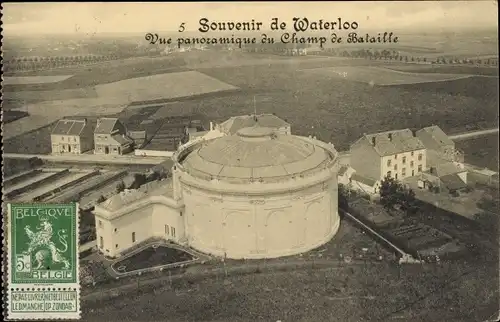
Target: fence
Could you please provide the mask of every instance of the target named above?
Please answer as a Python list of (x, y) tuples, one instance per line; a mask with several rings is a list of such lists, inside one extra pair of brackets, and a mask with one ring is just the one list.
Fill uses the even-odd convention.
[[(65, 169), (65, 170), (60, 171), (40, 180), (28, 185), (12, 191), (6, 194), (6, 197), (11, 198), (15, 197), (30, 190), (32, 190), (42, 186), (48, 183), (61, 178), (69, 173), (69, 169)], [(39, 201), (36, 199), (35, 197), (35, 201)]]
[(33, 177), (43, 172), (41, 171), (43, 170), (35, 169), (34, 170), (30, 170), (19, 175), (5, 179), (4, 182), (4, 186), (14, 185), (23, 181), (31, 177)]
[[(34, 201), (39, 201), (44, 199), (57, 193), (62, 191), (67, 188), (71, 186), (73, 186), (86, 180), (99, 174), (100, 172), (96, 170), (83, 176), (77, 179), (51, 190), (33, 198)], [(69, 173), (69, 169), (66, 170), (68, 174)]]
[(351, 209), (350, 213), (344, 210), (340, 211), (345, 215), (344, 217), (350, 220), (360, 227), (371, 236), (378, 240), (385, 246), (399, 256), (402, 257), (406, 255), (410, 255), (414, 257), (414, 258), (418, 258), (418, 252), (409, 248), (402, 242), (398, 240), (389, 234), (380, 229), (376, 227), (371, 227), (374, 225), (369, 222), (361, 216)]

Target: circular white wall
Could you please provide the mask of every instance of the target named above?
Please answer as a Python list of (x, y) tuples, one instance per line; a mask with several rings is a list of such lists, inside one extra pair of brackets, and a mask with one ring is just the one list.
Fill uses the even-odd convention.
[[(326, 181), (291, 192), (271, 193), (249, 196), (239, 194), (215, 192), (208, 189), (182, 184), (182, 193), (185, 205), (186, 235), (190, 246), (204, 253), (236, 259), (246, 258), (250, 259), (267, 258), (272, 258), (302, 253), (320, 246), (330, 240), (337, 231), (340, 223), (337, 207), (338, 203), (338, 188), (335, 174), (329, 177)], [(296, 183), (300, 186), (300, 181)]]

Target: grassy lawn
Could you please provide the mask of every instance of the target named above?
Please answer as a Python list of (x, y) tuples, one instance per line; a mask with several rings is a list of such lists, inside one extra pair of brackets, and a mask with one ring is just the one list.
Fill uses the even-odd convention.
[(156, 248), (150, 246), (123, 259), (113, 264), (112, 268), (119, 273), (125, 273), (143, 269), (156, 267), (179, 262), (189, 261), (195, 259), (192, 255), (186, 252), (176, 248), (161, 245)]

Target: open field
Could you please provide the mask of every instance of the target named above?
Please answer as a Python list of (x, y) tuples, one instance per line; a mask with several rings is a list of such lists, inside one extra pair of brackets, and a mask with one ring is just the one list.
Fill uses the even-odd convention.
[(328, 268), (254, 274), (207, 277), (187, 281), (161, 282), (136, 288), (112, 300), (83, 301), (84, 321), (105, 321), (111, 319), (126, 321), (167, 318), (173, 321), (279, 321), (362, 321), (367, 320), (388, 321), (394, 318), (407, 321), (427, 321), (450, 320), (473, 321), (485, 320), (498, 309), (494, 287), (497, 275), (493, 268), (476, 269), (458, 263), (424, 267), (420, 266), (399, 268), (391, 265), (348, 265)]
[[(106, 62), (85, 66), (74, 66), (49, 70), (28, 72), (9, 73), (10, 77), (73, 75), (73, 77), (57, 83), (37, 84), (11, 85), (3, 87), (5, 92), (39, 90), (59, 90), (79, 88), (111, 83), (123, 80), (160, 74), (180, 72), (196, 68), (239, 66), (257, 65), (265, 65), (275, 63), (287, 64), (297, 61), (317, 60), (321, 61), (326, 59), (311, 57), (292, 57), (256, 54), (251, 55), (240, 52), (223, 52), (210, 50), (208, 51), (194, 51), (182, 53), (174, 53), (165, 57), (138, 57)], [(336, 60), (334, 57), (326, 60)]]
[(99, 85), (92, 88), (71, 89), (59, 91), (29, 91), (11, 92), (3, 94), (11, 101), (25, 101), (40, 100), (35, 103), (29, 103), (16, 109), (29, 114), (29, 116), (7, 123), (4, 128), (4, 135), (6, 139), (34, 130), (54, 122), (63, 116), (69, 117), (80, 115), (90, 115), (94, 116), (118, 114), (130, 103), (137, 101), (143, 101), (163, 99), (172, 99), (222, 91), (234, 90), (238, 88), (194, 71), (165, 74), (131, 79), (103, 85)]
[(208, 93), (237, 89), (236, 87), (225, 83), (218, 80), (195, 71), (190, 71), (186, 72), (172, 73), (129, 79), (120, 81), (109, 84), (95, 86), (98, 96), (106, 97), (112, 100), (115, 99), (126, 98), (130, 102), (177, 98)]
[(372, 85), (392, 85), (411, 84), (431, 82), (436, 82), (464, 78), (469, 77), (469, 75), (453, 74), (448, 74), (428, 73), (424, 74), (395, 71), (389, 69), (374, 67), (343, 67), (325, 68), (307, 69), (303, 72), (312, 73), (318, 73), (322, 75), (345, 80), (366, 83)]
[[(242, 65), (235, 67), (201, 68), (196, 71), (241, 90), (233, 92), (229, 91), (214, 93), (201, 97), (192, 97), (168, 103), (162, 113), (170, 108), (172, 112), (181, 111), (205, 115), (207, 120), (222, 121), (231, 116), (254, 113), (253, 96), (256, 95), (256, 107), (259, 113), (275, 113), (292, 124), (293, 132), (302, 135), (315, 134), (319, 139), (336, 144), (339, 149), (344, 149), (364, 132), (374, 132), (392, 129), (396, 123), (400, 127), (423, 127), (434, 123), (442, 127), (444, 131), (459, 130), (470, 124), (480, 124), (486, 126), (496, 126), (498, 99), (498, 79), (481, 77), (426, 83), (391, 86), (369, 86), (363, 83), (347, 81), (319, 74), (300, 72), (298, 70), (311, 68), (346, 67), (372, 65), (374, 61), (341, 59), (307, 59), (294, 58), (286, 60), (277, 60), (272, 64)], [(85, 100), (70, 100), (71, 105), (64, 101), (38, 104), (29, 109), (30, 114), (39, 110), (53, 115), (53, 119), (58, 115), (87, 112), (105, 113), (108, 107), (110, 115), (118, 112), (124, 107), (115, 103), (115, 107), (99, 102), (87, 104)], [(26, 131), (37, 127), (30, 124), (17, 126), (16, 123), (30, 118), (24, 118), (5, 125), (6, 145), (13, 148), (25, 147), (18, 142), (28, 142), (27, 138), (31, 136), (12, 138), (22, 132), (19, 127)], [(244, 62), (244, 54), (238, 53), (238, 60)], [(230, 56), (223, 52), (222, 59)], [(9, 143), (15, 139), (16, 144)], [(54, 112), (49, 111), (55, 106)]]
[(3, 110), (3, 118), (2, 120), (4, 124), (12, 122), (28, 116), (30, 114), (24, 111), (8, 110)]
[(417, 64), (408, 64), (390, 63), (384, 65), (384, 69), (385, 68), (393, 70), (406, 72), (413, 73), (430, 73), (453, 74), (482, 75), (485, 76), (499, 76), (498, 68), (494, 67), (473, 66), (463, 65), (439, 65)]
[(62, 81), (68, 79), (74, 75), (55, 75), (53, 76), (28, 76), (14, 77), (16, 76), (11, 77), (7, 76), (8, 77), (3, 77), (3, 85), (14, 85), (21, 84), (19, 85), (26, 84), (34, 84), (53, 83)]
[(464, 152), (465, 156), (465, 162), (476, 166), (489, 168), (494, 171), (499, 171), (499, 139), (497, 133), (485, 136), (471, 139), (456, 141), (456, 147)]

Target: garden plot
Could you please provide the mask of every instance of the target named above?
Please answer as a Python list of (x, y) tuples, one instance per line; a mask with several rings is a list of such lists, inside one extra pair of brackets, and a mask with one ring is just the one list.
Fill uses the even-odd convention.
[(95, 87), (99, 96), (105, 96), (111, 98), (126, 98), (129, 102), (144, 101), (150, 101), (162, 99), (172, 99), (176, 98), (237, 89), (238, 88), (196, 71), (161, 74), (124, 80), (109, 84), (99, 85)]
[(303, 72), (318, 74), (338, 79), (344, 79), (350, 81), (365, 83), (372, 85), (386, 86), (395, 85), (411, 84), (435, 82), (445, 81), (471, 77), (471, 75), (456, 74), (426, 73), (409, 73), (378, 67), (358, 66), (344, 66), (342, 67), (320, 68), (308, 69), (302, 70)]
[(187, 252), (175, 247), (171, 247), (164, 245), (153, 244), (143, 248), (133, 253), (127, 257), (114, 263), (111, 268), (118, 274), (122, 274), (131, 273), (136, 271), (140, 271), (151, 268), (157, 268), (178, 263), (187, 263), (197, 259), (197, 258)]
[(55, 181), (41, 187), (28, 192), (20, 196), (19, 195), (19, 199), (26, 202), (31, 202), (34, 198), (50, 191), (56, 188), (72, 182), (82, 177), (87, 175), (89, 173), (81, 172), (70, 172), (69, 174)]
[(7, 194), (17, 189), (28, 186), (34, 183), (44, 179), (54, 174), (56, 172), (42, 172), (37, 174), (26, 180), (10, 186), (6, 187), (4, 191), (2, 193)]

